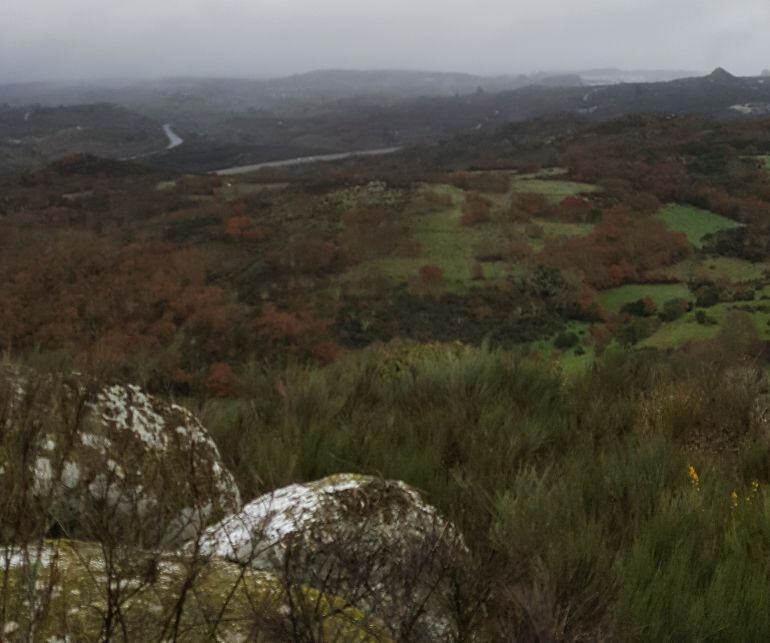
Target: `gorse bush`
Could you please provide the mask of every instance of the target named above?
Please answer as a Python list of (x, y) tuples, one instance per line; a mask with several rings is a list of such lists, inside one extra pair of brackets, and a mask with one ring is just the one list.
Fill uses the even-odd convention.
[[(752, 419), (756, 400), (762, 396), (763, 380), (757, 368), (739, 354), (728, 360), (720, 349), (668, 357), (655, 353), (609, 351), (590, 371), (567, 382), (558, 371), (514, 353), (487, 349), (412, 349), (395, 346), (350, 355), (325, 368), (293, 367), (278, 373), (252, 366), (245, 377), (247, 396), (237, 401), (210, 401), (202, 413), (248, 493), (351, 469), (405, 481), (425, 491), (428, 499), (461, 528), (473, 555), (473, 578), (466, 578), (464, 602), (483, 595), (485, 617), (473, 621), (474, 636), (483, 640), (703, 639), (754, 640), (770, 634), (770, 623), (760, 614), (747, 614), (770, 589), (770, 576), (761, 562), (770, 554), (764, 487), (770, 479), (770, 453), (761, 429)], [(697, 487), (690, 480), (690, 465), (700, 474)], [(741, 499), (736, 507), (731, 499), (734, 489)]]
[[(416, 488), (460, 531), (468, 552), (443, 571), (453, 640), (587, 641), (592, 640), (762, 640), (770, 635), (770, 618), (757, 609), (770, 590), (770, 504), (764, 489), (770, 482), (770, 440), (767, 435), (765, 378), (750, 356), (754, 344), (730, 351), (719, 341), (672, 355), (609, 350), (585, 373), (566, 379), (558, 369), (520, 353), (452, 344), (389, 344), (346, 355), (325, 368), (292, 363), (279, 368), (251, 362), (238, 372), (240, 397), (193, 401), (246, 499), (280, 487), (348, 471), (403, 481)], [(93, 558), (109, 582), (90, 589), (87, 598), (105, 606), (90, 622), (107, 638), (120, 638), (122, 630), (169, 637), (188, 631), (193, 640), (203, 640), (230, 617), (267, 640), (378, 640), (377, 628), (342, 600), (333, 581), (308, 595), (297, 561), (288, 561), (284, 576), (262, 581), (260, 592), (252, 592), (253, 576), (202, 559), (171, 556), (153, 548), (130, 548), (120, 541), (144, 542), (141, 523), (136, 534), (92, 531), (90, 549), (61, 553), (66, 559)], [(18, 511), (28, 479), (24, 478), (20, 493), (6, 497), (18, 509), (3, 514), (0, 532), (17, 534), (6, 541), (6, 570), (0, 595), (4, 616), (30, 633), (60, 608), (53, 593), (41, 604), (39, 593), (49, 576), (19, 575), (35, 568), (35, 542), (49, 559), (52, 540), (68, 533), (41, 533), (32, 520), (45, 506)], [(157, 623), (138, 630), (138, 614), (160, 577), (168, 588)], [(385, 628), (405, 640), (417, 640), (410, 617)], [(24, 592), (35, 593), (39, 613), (28, 609)], [(1, 448), (19, 450), (6, 433)], [(23, 549), (29, 564), (11, 563)], [(221, 592), (211, 590), (212, 577), (226, 586)], [(264, 605), (290, 605), (277, 613)], [(250, 591), (258, 600), (243, 603)]]

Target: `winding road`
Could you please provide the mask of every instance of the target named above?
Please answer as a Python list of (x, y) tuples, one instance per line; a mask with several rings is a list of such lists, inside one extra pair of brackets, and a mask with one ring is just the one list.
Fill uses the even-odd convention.
[(220, 176), (229, 176), (253, 172), (261, 169), (285, 167), (320, 162), (328, 162), (342, 160), (355, 157), (376, 156), (395, 153), (401, 149), (400, 147), (392, 147), (367, 150), (303, 157), (274, 161), (265, 162), (257, 164), (231, 167), (211, 172)]
[(168, 139), (168, 143), (166, 147), (160, 150), (158, 150), (128, 157), (121, 158), (122, 161), (133, 161), (160, 155), (167, 151), (175, 148), (183, 144), (184, 140), (173, 131), (170, 124), (168, 123), (162, 126), (165, 134)]
[[(400, 147), (392, 147), (327, 154), (264, 162), (255, 164), (229, 167), (209, 172), (223, 177), (248, 173), (268, 168), (276, 168), (307, 164), (318, 162), (326, 162), (337, 161), (356, 157), (377, 156), (395, 153), (401, 149)], [(163, 149), (122, 160), (135, 160), (158, 155), (181, 146), (185, 142), (172, 128), (170, 122), (162, 125), (165, 134), (168, 139), (168, 145)]]
[(163, 129), (169, 141), (169, 143), (166, 148), (166, 150), (170, 150), (175, 148), (183, 144), (184, 140), (173, 131), (169, 122), (163, 125)]

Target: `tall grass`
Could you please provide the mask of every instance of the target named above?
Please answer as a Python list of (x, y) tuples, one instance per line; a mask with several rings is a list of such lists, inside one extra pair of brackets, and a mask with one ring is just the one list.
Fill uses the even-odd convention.
[[(249, 495), (282, 485), (344, 471), (371, 473), (412, 483), (461, 528), (476, 559), (476, 576), (467, 589), (488, 597), (480, 630), (482, 639), (559, 640), (634, 639), (657, 640), (758, 640), (770, 637), (770, 618), (759, 608), (770, 590), (770, 524), (764, 488), (770, 481), (770, 451), (760, 430), (751, 423), (751, 406), (762, 388), (748, 390), (735, 372), (753, 372), (751, 364), (702, 354), (683, 359), (652, 353), (610, 353), (582, 376), (566, 383), (558, 372), (513, 353), (483, 349), (410, 354), (408, 349), (364, 351), (325, 368), (293, 367), (277, 372), (253, 364), (245, 377), (245, 394), (241, 400), (208, 402), (201, 412)], [(700, 475), (697, 487), (688, 475), (691, 464)]]

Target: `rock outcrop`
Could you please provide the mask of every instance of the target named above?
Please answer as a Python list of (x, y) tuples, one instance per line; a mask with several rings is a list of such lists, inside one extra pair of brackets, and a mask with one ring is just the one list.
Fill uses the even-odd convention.
[(362, 612), (347, 606), (342, 599), (324, 594), (306, 586), (287, 589), (274, 574), (251, 570), (220, 560), (198, 563), (171, 555), (160, 555), (127, 548), (110, 551), (108, 565), (104, 551), (99, 544), (65, 540), (40, 542), (23, 550), (0, 549), (0, 575), (7, 580), (0, 588), (0, 600), (5, 609), (5, 622), (0, 616), (0, 639), (5, 642), (40, 641), (92, 641), (99, 640), (160, 641), (181, 640), (193, 642), (225, 641), (229, 642), (311, 640), (364, 642), (387, 641)]
[[(0, 503), (4, 518), (0, 538), (31, 539), (46, 533), (152, 547), (177, 545), (194, 536), (207, 523), (240, 509), (240, 496), (233, 477), (224, 466), (215, 443), (192, 413), (180, 406), (152, 397), (136, 386), (119, 384), (103, 386), (79, 376), (42, 375), (15, 367), (0, 367), (0, 488), (3, 492)], [(12, 525), (19, 533), (7, 534)]]
[(454, 627), (451, 612), (451, 589), (462, 567), (467, 550), (455, 528), (439, 516), (436, 509), (425, 503), (417, 492), (403, 483), (359, 475), (341, 474), (310, 483), (292, 485), (263, 496), (246, 505), (242, 511), (209, 528), (195, 544), (189, 544), (188, 549), (195, 547), (205, 556), (216, 557), (246, 565), (252, 569), (273, 572), (292, 582), (304, 583), (326, 592), (345, 597), (351, 604), (376, 616), (393, 637), (399, 640), (450, 640)]

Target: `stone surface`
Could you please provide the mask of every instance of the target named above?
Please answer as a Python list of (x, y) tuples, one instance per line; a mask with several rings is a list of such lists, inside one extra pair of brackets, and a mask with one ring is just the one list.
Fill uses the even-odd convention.
[(0, 487), (5, 492), (0, 501), (6, 533), (14, 511), (21, 516), (29, 537), (52, 531), (58, 535), (139, 544), (146, 547), (173, 546), (193, 537), (204, 525), (241, 508), (240, 497), (235, 481), (223, 464), (216, 445), (194, 415), (182, 407), (156, 398), (129, 384), (100, 385), (79, 376), (41, 375), (18, 367), (0, 367)]
[(225, 641), (229, 642), (311, 640), (364, 642), (389, 640), (361, 612), (346, 606), (342, 600), (302, 585), (288, 590), (276, 576), (266, 572), (247, 570), (221, 560), (194, 563), (191, 559), (170, 555), (151, 554), (128, 547), (110, 551), (111, 565), (105, 564), (105, 553), (99, 545), (68, 540), (43, 541), (24, 550), (0, 549), (0, 575), (9, 581), (0, 588), (0, 602), (6, 609), (7, 621), (0, 623), (0, 637), (4, 642), (125, 640), (132, 641)]
[(241, 512), (228, 517), (205, 531), (198, 543), (202, 555), (217, 557), (247, 565), (252, 569), (278, 573), (336, 595), (345, 596), (352, 604), (377, 616), (394, 638), (409, 640), (449, 640), (454, 633), (450, 607), (452, 583), (462, 566), (466, 550), (456, 529), (446, 521), (411, 488), (401, 482), (349, 474), (340, 474), (307, 484), (295, 484), (260, 497), (245, 506)]

